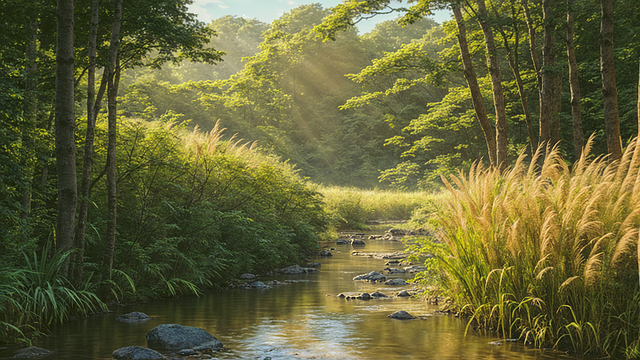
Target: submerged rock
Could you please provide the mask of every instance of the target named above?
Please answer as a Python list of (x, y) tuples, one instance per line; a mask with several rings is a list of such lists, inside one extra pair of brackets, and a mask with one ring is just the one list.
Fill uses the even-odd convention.
[(387, 316), (390, 318), (401, 320), (408, 320), (415, 319), (417, 318), (407, 312), (402, 310), (398, 311), (397, 311)]
[(344, 245), (348, 244), (348, 241), (343, 239), (339, 239), (336, 241), (336, 245)]
[(38, 359), (45, 358), (52, 354), (53, 352), (46, 349), (35, 347), (30, 347), (26, 348), (20, 349), (11, 357), (14, 359)]
[(253, 282), (249, 285), (253, 288), (262, 289), (270, 289), (271, 287), (260, 281), (256, 281), (254, 282)]
[(330, 251), (326, 250), (322, 250), (319, 255), (322, 256), (333, 256), (333, 255)]
[(364, 246), (366, 245), (364, 241), (355, 239), (353, 240), (352, 240), (351, 244), (354, 245)]
[(273, 280), (266, 283), (268, 285), (282, 285), (282, 283), (277, 280)]
[(218, 350), (222, 348), (223, 344), (212, 335), (202, 329), (194, 327), (184, 326), (176, 324), (162, 324), (152, 329), (146, 334), (147, 344), (150, 349), (176, 351), (191, 348), (195, 350), (199, 348)]
[(285, 274), (299, 274), (312, 272), (316, 272), (319, 270), (315, 268), (305, 268), (301, 267), (298, 265), (293, 265), (288, 267), (287, 267), (280, 270), (280, 272), (284, 273)]
[(405, 273), (405, 271), (404, 269), (392, 268), (388, 267), (383, 270), (385, 270), (389, 273), (387, 274), (392, 274)]
[(372, 292), (371, 297), (376, 298), (384, 298), (389, 297), (383, 293), (377, 291), (373, 293)]
[(385, 276), (375, 271), (371, 271), (370, 273), (366, 274), (359, 275), (353, 278), (353, 280), (372, 281), (370, 282), (383, 281), (387, 278)]
[(424, 271), (428, 270), (427, 269), (427, 268), (423, 266), (421, 266), (413, 265), (415, 266), (405, 267), (404, 270), (409, 273), (414, 273)]
[(113, 358), (120, 360), (145, 360), (166, 359), (163, 355), (156, 351), (151, 349), (138, 346), (129, 346), (115, 350), (112, 354)]
[(321, 267), (321, 263), (317, 262), (313, 262), (315, 263), (309, 263), (308, 262), (307, 267)]
[(131, 312), (126, 314), (118, 316), (116, 319), (116, 321), (131, 323), (145, 321), (151, 319), (151, 317), (144, 313), (140, 312)]
[(385, 282), (385, 285), (408, 285), (408, 283), (403, 279), (390, 279)]

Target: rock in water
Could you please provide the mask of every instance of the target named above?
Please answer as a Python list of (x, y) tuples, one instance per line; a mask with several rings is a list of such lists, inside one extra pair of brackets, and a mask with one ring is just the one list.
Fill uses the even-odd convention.
[(205, 349), (218, 350), (222, 348), (223, 344), (212, 335), (200, 328), (184, 326), (176, 324), (162, 324), (150, 330), (146, 336), (148, 347), (157, 350), (179, 351), (179, 350), (192, 348), (197, 351), (200, 348)]
[(353, 278), (353, 280), (359, 280), (375, 282), (378, 281), (383, 281), (387, 278), (385, 276), (377, 272), (373, 271), (369, 272), (371, 273), (359, 275)]
[(397, 311), (387, 316), (390, 318), (402, 320), (407, 320), (413, 319), (417, 318), (407, 312), (402, 310), (399, 311)]
[(162, 359), (166, 359), (163, 355), (156, 351), (148, 348), (144, 348), (139, 346), (130, 346), (113, 351), (112, 355), (115, 359), (122, 360), (145, 360)]
[(116, 318), (117, 321), (130, 323), (134, 322), (138, 322), (145, 321), (151, 319), (147, 314), (140, 312), (132, 312), (127, 314), (121, 315)]
[(256, 275), (248, 273), (247, 273), (240, 275), (240, 279), (251, 280), (255, 279), (256, 277)]
[(386, 280), (385, 285), (408, 285), (404, 279), (391, 279), (387, 281)]
[(397, 295), (399, 297), (410, 297), (411, 295), (408, 291), (404, 290), (400, 291)]
[(18, 349), (12, 358), (15, 359), (38, 359), (45, 358), (54, 353), (46, 349), (35, 347), (27, 347), (29, 348)]
[(352, 245), (357, 245), (364, 246), (366, 245), (364, 241), (355, 239), (356, 240), (352, 240)]
[(333, 254), (329, 251), (325, 250), (322, 250), (319, 255), (322, 256), (333, 256)]
[(377, 291), (373, 293), (372, 292), (371, 297), (376, 298), (385, 298), (388, 296), (383, 293)]
[(293, 265), (288, 267), (287, 267), (280, 270), (280, 272), (284, 273), (285, 274), (299, 274), (312, 272), (316, 272), (319, 270), (315, 268), (305, 268), (301, 267), (298, 265)]
[(256, 282), (252, 282), (250, 285), (252, 288), (263, 289), (263, 290), (270, 289), (270, 286), (269, 286), (264, 283), (260, 281), (254, 281)]

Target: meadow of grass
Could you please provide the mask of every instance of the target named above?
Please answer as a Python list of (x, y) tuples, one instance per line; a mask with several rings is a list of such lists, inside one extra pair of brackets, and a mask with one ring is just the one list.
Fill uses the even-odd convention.
[(325, 210), (329, 217), (330, 226), (335, 230), (358, 230), (367, 228), (366, 222), (377, 220), (387, 221), (392, 220), (409, 220), (415, 211), (425, 207), (433, 196), (430, 192), (420, 191), (368, 190), (364, 189), (341, 187), (321, 187), (317, 190), (324, 196)]
[(640, 212), (640, 154), (635, 140), (628, 146), (621, 161), (611, 161), (605, 157), (590, 159), (588, 144), (581, 159), (570, 168), (556, 149), (539, 150), (529, 162), (523, 154), (513, 167), (503, 172), (474, 165), (468, 174), (459, 174), (443, 180), (450, 193), (437, 215), (441, 244), (424, 245), (424, 251), (437, 251), (435, 262), (444, 272), (440, 283), (470, 317), (469, 323), (476, 323), (482, 328), (494, 330), (506, 338), (518, 338), (539, 347), (550, 347), (582, 354), (634, 358), (639, 357), (640, 297), (638, 267)]

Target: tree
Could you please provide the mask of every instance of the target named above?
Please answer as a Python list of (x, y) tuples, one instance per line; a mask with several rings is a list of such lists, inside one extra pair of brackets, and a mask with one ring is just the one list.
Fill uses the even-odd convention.
[(613, 0), (601, 0), (600, 56), (601, 73), (602, 81), (602, 89), (604, 113), (604, 119), (607, 147), (612, 159), (615, 160), (622, 158), (622, 147), (620, 133), (620, 124), (618, 108), (618, 94), (616, 84), (613, 45), (613, 20), (614, 13)]
[[(72, 250), (73, 244), (77, 197), (76, 165), (75, 156), (75, 126), (74, 75), (74, 43), (73, 39), (74, 19), (74, 5), (73, 0), (57, 0), (57, 40), (56, 63), (56, 107), (55, 118), (57, 183), (58, 191), (58, 213), (56, 233), (57, 248), (63, 251)], [(64, 266), (63, 275), (67, 276), (68, 266)]]
[(492, 27), (489, 22), (486, 6), (484, 0), (475, 0), (478, 7), (478, 19), (484, 35), (486, 48), (486, 54), (490, 76), (491, 76), (492, 89), (496, 119), (496, 166), (503, 171), (507, 166), (507, 149), (508, 145), (507, 132), (507, 124), (504, 94), (502, 84), (500, 77), (500, 69), (497, 56), (497, 51), (494, 39)]
[(575, 0), (567, 0), (567, 25), (566, 29), (567, 49), (567, 53), (569, 68), (569, 78), (571, 97), (571, 106), (573, 130), (574, 161), (579, 161), (584, 143), (582, 124), (581, 107), (580, 103), (581, 99), (577, 64), (575, 52), (574, 30), (575, 4)]
[(540, 126), (539, 130), (540, 134), (539, 138), (541, 143), (549, 143), (554, 146), (559, 140), (560, 125), (559, 120), (561, 93), (561, 77), (556, 65), (556, 12), (557, 12), (555, 0), (542, 0), (544, 20), (543, 41), (543, 62), (541, 70), (540, 111)]
[(78, 219), (75, 234), (75, 247), (77, 250), (74, 263), (74, 276), (73, 276), (77, 285), (82, 281), (84, 262), (85, 236), (89, 199), (92, 169), (95, 133), (95, 126), (98, 109), (95, 108), (96, 103), (95, 90), (95, 77), (97, 49), (97, 34), (99, 22), (99, 16), (100, 4), (99, 0), (92, 0), (91, 5), (91, 24), (87, 50), (89, 61), (88, 69), (87, 100), (87, 126), (85, 138), (82, 174), (80, 188), (80, 205), (78, 211)]
[(478, 84), (476, 75), (473, 69), (471, 58), (468, 48), (466, 36), (466, 29), (460, 7), (455, 4), (451, 4), (458, 30), (458, 39), (464, 70), (464, 75), (470, 90), (474, 108), (479, 122), (483, 130), (490, 160), (492, 165), (499, 166), (499, 161), (497, 155), (496, 139), (491, 125), (487, 116), (483, 98)]

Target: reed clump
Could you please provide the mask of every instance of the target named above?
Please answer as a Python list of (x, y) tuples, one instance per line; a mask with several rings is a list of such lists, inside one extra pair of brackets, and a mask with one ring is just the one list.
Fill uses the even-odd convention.
[(438, 247), (437, 261), (445, 273), (443, 284), (463, 307), (462, 311), (470, 316), (469, 324), (477, 322), (480, 327), (497, 331), (505, 338), (517, 338), (540, 347), (551, 347), (583, 354), (635, 357), (639, 355), (640, 299), (638, 269), (640, 210), (640, 151), (637, 140), (632, 141), (620, 161), (610, 161), (607, 157), (589, 158), (591, 138), (580, 160), (569, 169), (557, 149), (539, 149), (528, 164), (523, 153), (513, 167), (503, 172), (493, 169), (485, 169), (478, 162), (467, 173), (442, 179), (451, 194), (438, 213), (438, 223), (441, 227), (440, 238), (447, 245)]

